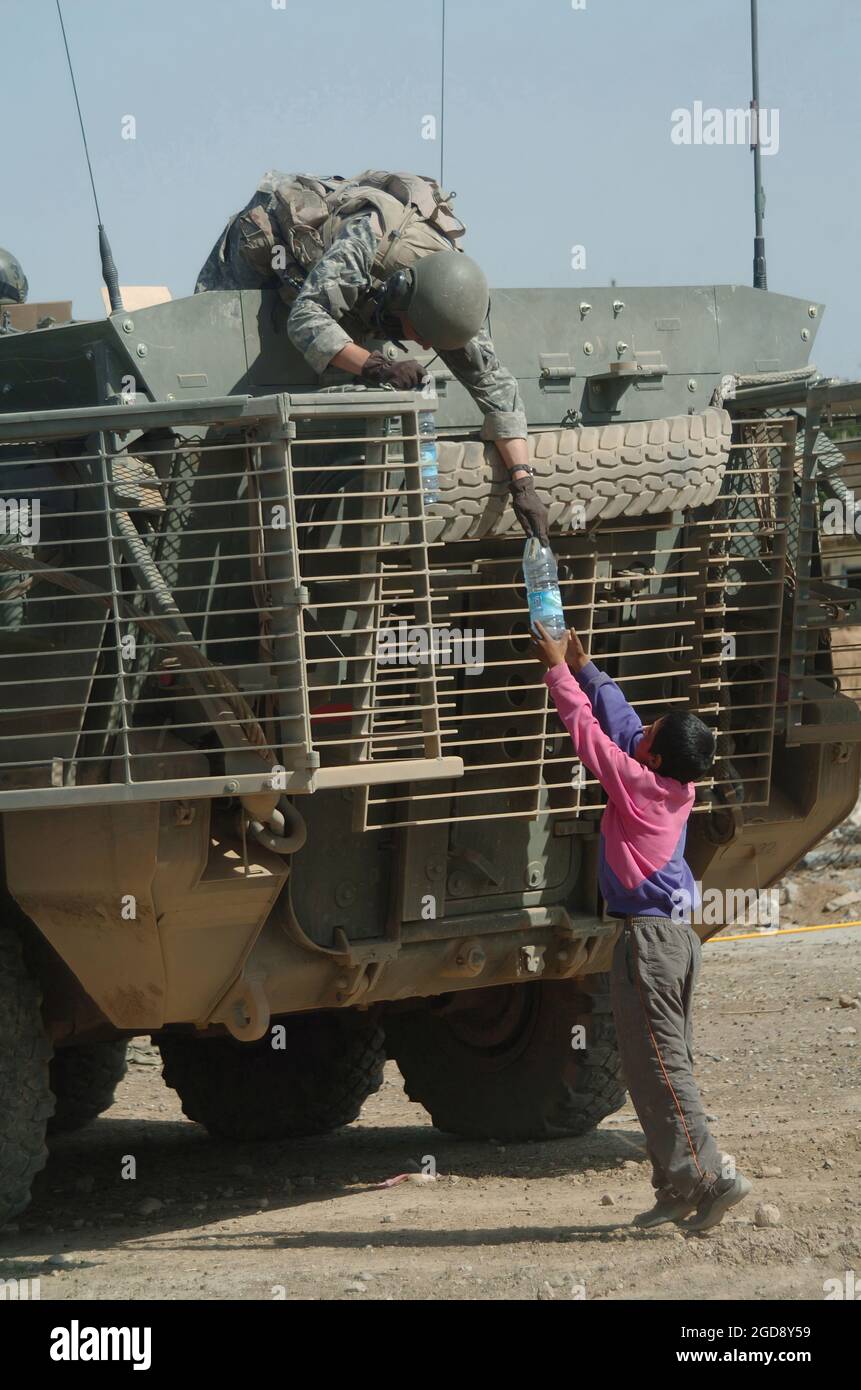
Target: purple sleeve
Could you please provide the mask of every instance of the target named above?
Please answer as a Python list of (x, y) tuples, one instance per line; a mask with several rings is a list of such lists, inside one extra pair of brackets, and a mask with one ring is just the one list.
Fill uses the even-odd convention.
[(562, 721), (571, 736), (576, 753), (585, 765), (598, 779), (610, 797), (626, 815), (637, 817), (639, 806), (654, 783), (654, 775), (621, 750), (603, 730), (594, 716), (588, 698), (566, 665), (559, 664), (546, 673), (545, 680)]
[(602, 729), (624, 753), (631, 755), (643, 734), (643, 726), (635, 711), (627, 701), (621, 690), (609, 676), (602, 672), (590, 661), (576, 675), (576, 679), (587, 696)]

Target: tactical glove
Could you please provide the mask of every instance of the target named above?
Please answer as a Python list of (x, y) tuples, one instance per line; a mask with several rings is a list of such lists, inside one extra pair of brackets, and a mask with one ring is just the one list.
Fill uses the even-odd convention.
[(426, 368), (412, 358), (405, 361), (389, 362), (381, 352), (375, 351), (369, 355), (360, 372), (360, 379), (371, 385), (391, 384), (396, 390), (415, 390), (421, 385)]
[(537, 495), (533, 477), (527, 474), (511, 479), (509, 483), (515, 515), (527, 536), (537, 536), (543, 546), (548, 544), (548, 516), (546, 508)]

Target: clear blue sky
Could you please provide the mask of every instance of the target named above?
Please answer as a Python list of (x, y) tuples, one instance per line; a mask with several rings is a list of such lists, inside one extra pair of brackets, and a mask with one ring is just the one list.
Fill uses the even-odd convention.
[[(571, 286), (750, 282), (752, 251), (752, 159), (746, 146), (677, 146), (669, 139), (674, 108), (747, 106), (750, 94), (748, 0), (589, 0), (577, 11), (569, 0), (448, 0), (445, 180), (470, 231), (467, 246), (497, 286)], [(123, 283), (167, 283), (175, 296), (185, 294), (228, 215), (245, 203), (266, 168), (351, 175), (368, 166), (439, 174), (439, 144), (422, 139), (422, 118), (439, 114), (440, 0), (286, 0), (283, 10), (264, 0), (65, 0), (64, 11), (103, 214)], [(780, 151), (764, 161), (769, 288), (828, 304), (815, 354), (821, 371), (861, 376), (861, 193), (857, 184), (861, 145), (861, 4), (854, 0), (760, 0), (762, 105), (780, 110)], [(0, 0), (5, 41), (1, 101), (4, 157), (0, 196), (0, 243), (17, 252), (29, 277), (32, 299), (73, 298), (78, 317), (102, 314), (95, 219), (53, 0)], [(586, 270), (571, 269), (573, 244), (586, 247)], [(122, 139), (122, 119), (136, 120), (136, 140)]]

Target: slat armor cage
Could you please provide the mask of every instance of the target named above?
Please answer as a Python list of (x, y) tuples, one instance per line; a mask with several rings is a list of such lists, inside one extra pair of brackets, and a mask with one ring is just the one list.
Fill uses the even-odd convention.
[[(823, 736), (822, 723), (808, 716), (809, 707), (825, 684), (861, 704), (861, 465), (857, 436), (837, 445), (824, 432), (826, 425), (842, 425), (842, 434), (856, 433), (861, 406), (861, 383), (813, 383), (807, 393), (804, 432), (797, 450), (797, 564), (793, 600), (786, 743), (793, 745), (819, 742)], [(857, 722), (837, 708), (828, 722), (828, 741), (858, 741)]]
[[(430, 624), (429, 577), (419, 450), (418, 412), (434, 408), (422, 395), (381, 391), (232, 398), (171, 406), (148, 405), (0, 416), (0, 476), (4, 523), (0, 546), (0, 808), (243, 794), (274, 788), (293, 793), (374, 781), (460, 774), (460, 760), (442, 756), (434, 667), (411, 666), (396, 730), (376, 728), (375, 681), (376, 638), (389, 591), (409, 595), (417, 620)], [(349, 736), (332, 736), (349, 702)]]
[[(717, 504), (701, 511), (607, 522), (573, 535), (552, 536), (565, 614), (600, 667), (614, 678), (647, 724), (675, 706), (692, 706), (716, 731), (717, 762), (714, 774), (700, 787), (699, 810), (721, 800), (760, 806), (768, 803), (774, 735), (781, 717), (778, 701), (781, 636), (794, 482), (795, 416), (735, 421), (732, 451)], [(604, 798), (595, 778), (577, 761), (530, 650), (527, 605), (520, 564), (522, 538), (458, 543), (431, 560), (435, 623), (478, 636), (483, 665), (453, 664), (437, 670), (443, 748), (464, 758), (463, 778), (414, 788), (367, 789), (365, 827), (561, 815), (567, 819), (599, 808)]]
[[(238, 795), (276, 787), (290, 795), (352, 786), (355, 829), (594, 813), (602, 799), (594, 778), (577, 763), (531, 653), (520, 532), (441, 544), (422, 478), (420, 414), (434, 407), (421, 393), (349, 390), (0, 416), (0, 809)], [(611, 521), (552, 539), (567, 618), (646, 721), (689, 701), (716, 730), (718, 762), (699, 802), (768, 803), (774, 735), (802, 731), (804, 683), (822, 661), (797, 638), (814, 600), (795, 581), (810, 557), (802, 478), (796, 476), (796, 415), (739, 416), (721, 497), (710, 509)]]

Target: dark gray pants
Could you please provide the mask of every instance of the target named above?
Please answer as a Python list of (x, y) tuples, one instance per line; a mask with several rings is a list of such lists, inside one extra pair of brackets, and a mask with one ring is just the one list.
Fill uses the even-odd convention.
[(611, 974), (611, 1000), (624, 1073), (633, 1105), (642, 1126), (653, 1171), (653, 1184), (659, 1194), (668, 1190), (698, 1203), (721, 1173), (721, 1155), (711, 1135), (693, 1074), (692, 1033), (693, 992), (701, 956), (701, 943), (691, 927), (660, 916), (627, 918), (615, 948)]

